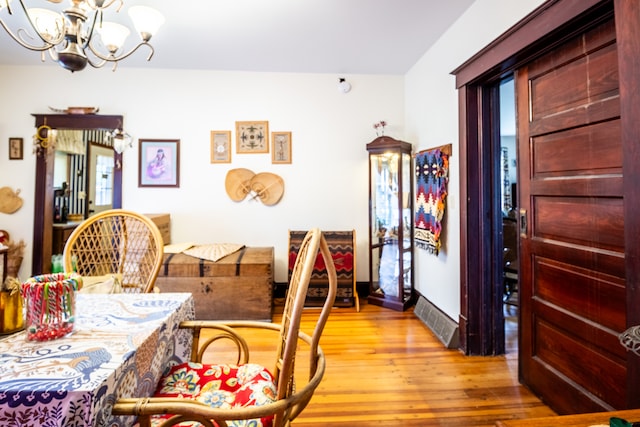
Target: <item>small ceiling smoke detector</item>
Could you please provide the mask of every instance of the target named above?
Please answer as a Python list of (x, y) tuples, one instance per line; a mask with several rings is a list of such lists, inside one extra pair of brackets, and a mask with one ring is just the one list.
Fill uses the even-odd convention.
[(351, 84), (347, 82), (344, 78), (339, 78), (338, 89), (339, 92), (347, 94), (351, 89)]

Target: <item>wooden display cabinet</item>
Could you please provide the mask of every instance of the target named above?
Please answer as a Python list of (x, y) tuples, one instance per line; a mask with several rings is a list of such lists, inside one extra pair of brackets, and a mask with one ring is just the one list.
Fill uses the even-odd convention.
[(413, 203), (412, 144), (381, 135), (366, 146), (369, 156), (369, 273), (370, 281), (368, 302), (377, 305), (400, 311), (407, 309), (414, 301), (413, 270)]

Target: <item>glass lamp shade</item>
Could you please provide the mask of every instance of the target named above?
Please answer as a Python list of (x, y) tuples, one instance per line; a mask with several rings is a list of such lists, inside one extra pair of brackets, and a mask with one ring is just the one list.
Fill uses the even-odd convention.
[(111, 133), (107, 134), (106, 141), (107, 142), (111, 140), (113, 148), (118, 154), (122, 154), (127, 148), (131, 147), (132, 141), (132, 137), (128, 133), (118, 130), (116, 130)]
[(123, 46), (126, 39), (130, 33), (129, 29), (123, 25), (112, 22), (104, 22), (95, 30), (99, 33), (104, 46), (112, 53), (114, 53)]
[(138, 5), (129, 8), (128, 12), (133, 22), (134, 26), (144, 41), (148, 41), (156, 33), (158, 29), (165, 21), (165, 17), (158, 11), (150, 7)]
[(60, 14), (53, 11), (41, 8), (30, 8), (28, 11), (29, 16), (40, 35), (48, 42), (52, 42), (58, 39), (64, 31), (64, 17)]

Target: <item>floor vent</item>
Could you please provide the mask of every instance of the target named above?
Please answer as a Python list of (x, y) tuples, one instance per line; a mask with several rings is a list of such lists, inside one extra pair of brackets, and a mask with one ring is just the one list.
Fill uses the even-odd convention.
[(459, 346), (459, 333), (458, 324), (441, 311), (424, 297), (420, 296), (414, 309), (414, 314), (428, 327), (432, 330), (432, 331), (445, 346), (450, 349), (457, 349)]

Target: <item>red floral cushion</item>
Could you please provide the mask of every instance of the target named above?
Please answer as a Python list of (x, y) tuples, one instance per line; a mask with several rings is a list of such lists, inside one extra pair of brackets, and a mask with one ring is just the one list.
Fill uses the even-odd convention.
[[(272, 375), (268, 370), (259, 365), (253, 364), (237, 365), (211, 365), (187, 362), (172, 367), (161, 379), (154, 397), (178, 397), (195, 400), (216, 408), (230, 409), (251, 406), (259, 406), (274, 402), (276, 391)], [(272, 427), (272, 416), (256, 420), (241, 420), (230, 422), (228, 426), (239, 427)], [(161, 420), (171, 417), (171, 414), (155, 416), (152, 420), (152, 425), (158, 425)], [(178, 426), (191, 427), (202, 426), (196, 422), (184, 422)]]

